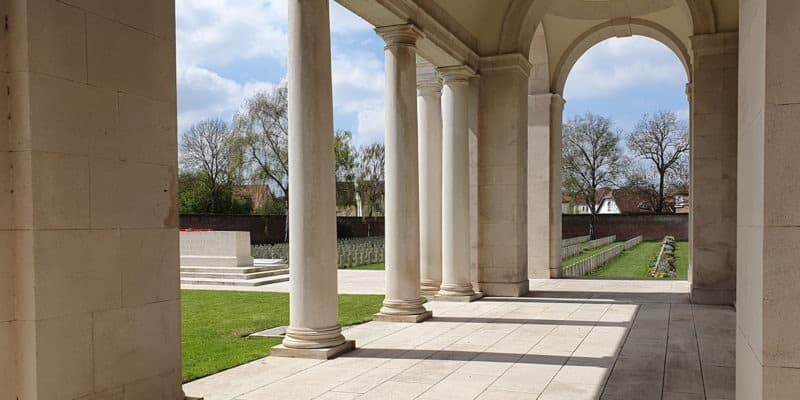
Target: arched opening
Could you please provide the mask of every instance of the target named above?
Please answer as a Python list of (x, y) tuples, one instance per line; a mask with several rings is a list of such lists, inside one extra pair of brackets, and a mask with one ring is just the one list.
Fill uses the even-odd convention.
[(594, 45), (588, 38), (602, 36), (601, 29), (583, 36), (585, 40), (575, 44), (562, 60), (554, 85), (565, 97), (562, 136), (562, 231), (565, 238), (589, 235), (589, 241), (567, 239), (562, 244), (562, 277), (596, 277), (625, 279), (666, 277), (687, 280), (690, 261), (689, 250), (689, 106), (685, 92), (689, 67), (677, 41), (668, 46), (652, 36), (670, 37), (655, 28), (657, 34), (605, 39)]
[[(687, 278), (690, 258), (688, 209), (689, 193), (688, 143), (690, 114), (686, 91), (691, 74), (690, 57), (683, 43), (667, 29), (649, 21), (632, 19), (628, 24), (604, 23), (589, 29), (574, 40), (555, 63), (548, 62), (547, 39), (541, 26), (534, 37), (530, 53), (533, 67), (529, 84), (529, 234), (529, 278), (595, 275), (622, 278), (644, 278), (651, 275)], [(561, 157), (577, 144), (573, 141), (562, 141), (562, 134), (573, 133), (580, 122), (586, 123), (588, 118), (605, 125), (608, 131), (607, 139), (613, 143), (613, 162), (594, 170), (574, 171), (579, 165)], [(652, 261), (663, 253), (662, 239), (666, 236), (675, 236), (679, 241), (678, 249), (667, 251), (669, 260), (659, 269)], [(599, 254), (598, 258), (616, 258), (608, 267), (597, 270), (579, 265)], [(668, 131), (659, 137), (647, 127), (666, 126)], [(639, 267), (620, 270), (616, 265), (626, 265), (638, 257)], [(549, 211), (536, 210), (543, 204), (543, 193), (548, 193)], [(648, 152), (661, 145), (668, 145), (658, 156)], [(588, 176), (593, 177), (577, 186), (575, 176)], [(678, 252), (681, 258), (672, 262), (673, 252)], [(650, 241), (638, 246), (639, 236)], [(582, 163), (586, 169), (594, 161)], [(573, 173), (562, 175), (567, 167)], [(544, 73), (551, 78), (543, 82)]]

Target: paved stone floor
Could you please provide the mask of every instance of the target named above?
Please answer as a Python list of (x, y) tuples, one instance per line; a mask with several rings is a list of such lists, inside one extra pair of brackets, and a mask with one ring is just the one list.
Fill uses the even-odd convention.
[(488, 298), (470, 304), (431, 302), (426, 305), (434, 311), (434, 319), (418, 324), (371, 322), (347, 329), (346, 336), (357, 341), (358, 349), (335, 360), (323, 361), (269, 357), (184, 385), (188, 396), (205, 396), (206, 400), (309, 399), (534, 399), (681, 400), (734, 398), (735, 313), (731, 307), (689, 305), (687, 282), (664, 281), (553, 280), (531, 282), (532, 295), (524, 298)]

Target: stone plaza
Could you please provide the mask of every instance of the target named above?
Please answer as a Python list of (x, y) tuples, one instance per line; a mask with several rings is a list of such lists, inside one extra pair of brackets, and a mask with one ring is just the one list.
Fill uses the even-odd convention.
[[(288, 0), (289, 201), (290, 321), (284, 342), (267, 358), (182, 386), (175, 29), (174, 0), (2, 0), (0, 6), (4, 21), (0, 75), (6, 89), (0, 105), (6, 118), (0, 134), (0, 400), (182, 399), (200, 395), (208, 399), (309, 398), (418, 398), (793, 399), (800, 393), (800, 275), (799, 138), (800, 120), (800, 2), (786, 0), (337, 0), (340, 4), (373, 25), (385, 44), (385, 297), (375, 321), (343, 331), (338, 324), (333, 115), (329, 0)], [(578, 57), (603, 39), (635, 35), (648, 36), (670, 47), (686, 68), (690, 110), (691, 164), (690, 270), (688, 283), (591, 282), (563, 279), (561, 267), (561, 140), (564, 84)], [(528, 199), (545, 193), (549, 204), (534, 207)], [(423, 303), (422, 291), (433, 294), (435, 301)]]

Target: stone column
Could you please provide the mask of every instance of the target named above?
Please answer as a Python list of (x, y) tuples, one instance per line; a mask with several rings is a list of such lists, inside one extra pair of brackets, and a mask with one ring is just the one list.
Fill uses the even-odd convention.
[(421, 291), (428, 293), (438, 292), (442, 279), (442, 115), (441, 100), (442, 84), (433, 65), (426, 62), (417, 62), (417, 76), (419, 143), (419, 174), (420, 240)]
[(431, 317), (431, 313), (424, 308), (420, 293), (420, 248), (417, 119), (416, 88), (416, 43), (422, 34), (414, 25), (397, 25), (375, 29), (385, 42), (385, 65), (386, 71), (385, 102), (386, 111), (385, 120), (385, 216), (386, 294), (381, 311), (375, 315), (374, 320), (405, 322), (418, 322)]
[[(740, 11), (739, 101), (738, 108), (738, 217), (736, 327), (736, 349), (735, 366), (736, 398), (752, 400), (797, 398), (800, 388), (800, 310), (800, 271), (797, 264), (800, 257), (800, 210), (798, 204), (800, 165), (800, 73), (800, 49), (796, 44), (800, 14), (800, 3), (774, 0), (742, 0)], [(726, 333), (734, 331), (731, 326)]]
[(471, 301), (483, 296), (474, 292), (470, 278), (469, 173), (469, 108), (470, 78), (476, 74), (471, 68), (464, 66), (456, 66), (437, 69), (444, 82), (442, 99), (443, 107), (442, 220), (442, 257), (443, 267), (441, 288), (435, 300), (458, 301)]
[(701, 304), (734, 304), (736, 283), (736, 215), (737, 193), (736, 173), (737, 169), (737, 66), (738, 60), (737, 32), (692, 36), (692, 46), (694, 50), (691, 95), (691, 213), (690, 235), (691, 243), (691, 258), (690, 276), (692, 301)]
[(328, 0), (289, 0), (289, 49), (288, 80), (289, 122), (289, 183), (292, 193), (289, 200), (290, 270), (290, 322), (283, 344), (272, 348), (271, 355), (276, 356), (319, 358), (330, 358), (355, 347), (354, 341), (345, 341), (338, 323), (337, 270), (333, 120), (329, 15)]
[(480, 96), (478, 152), (479, 197), (478, 202), (478, 250), (479, 290), (489, 296), (518, 296), (526, 294), (529, 290), (527, 263), (527, 123), (528, 81), (531, 65), (523, 55), (515, 53), (483, 58), (480, 65)]
[(561, 277), (561, 150), (562, 120), (564, 101), (560, 95), (549, 93), (528, 95), (528, 197), (527, 201), (528, 217), (528, 277), (542, 279)]

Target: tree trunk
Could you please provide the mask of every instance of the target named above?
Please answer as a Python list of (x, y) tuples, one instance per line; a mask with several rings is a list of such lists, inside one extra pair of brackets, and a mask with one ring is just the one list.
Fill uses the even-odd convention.
[(664, 173), (660, 171), (659, 184), (659, 188), (658, 209), (656, 210), (659, 214), (664, 212), (664, 205), (665, 201), (664, 194)]

